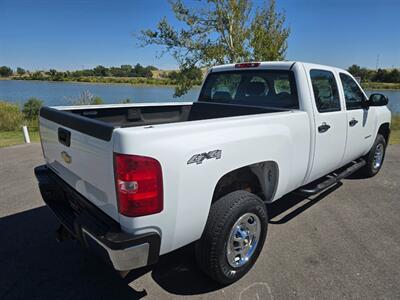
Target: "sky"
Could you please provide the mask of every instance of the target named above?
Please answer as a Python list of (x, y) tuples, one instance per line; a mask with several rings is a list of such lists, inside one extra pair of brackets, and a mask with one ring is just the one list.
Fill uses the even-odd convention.
[[(137, 37), (142, 29), (154, 28), (159, 20), (165, 16), (178, 29), (181, 25), (174, 18), (167, 0), (0, 0), (0, 65), (6, 65), (13, 68), (20, 67), (31, 70), (44, 70), (52, 68), (60, 70), (74, 70), (93, 67), (97, 65), (116, 66), (123, 64), (132, 64), (153, 65), (161, 69), (174, 69), (178, 65), (168, 53), (160, 58), (161, 48), (154, 46), (144, 48), (139, 47)], [(278, 10), (286, 13), (286, 24), (291, 28), (286, 59), (324, 64), (345, 68), (353, 64), (375, 69), (377, 65), (382, 68), (400, 67), (400, 0), (277, 0)], [(254, 0), (254, 7), (263, 5), (264, 1)], [(186, 0), (190, 7), (194, 0)]]

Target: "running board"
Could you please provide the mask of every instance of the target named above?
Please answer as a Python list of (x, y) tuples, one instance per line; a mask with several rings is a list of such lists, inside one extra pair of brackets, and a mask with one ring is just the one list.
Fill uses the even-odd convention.
[(311, 195), (319, 193), (327, 188), (332, 186), (337, 183), (342, 179), (349, 176), (364, 166), (365, 166), (366, 162), (366, 161), (362, 158), (358, 160), (353, 162), (350, 166), (339, 173), (338, 174), (334, 173), (330, 174), (327, 179), (317, 184), (313, 183), (308, 184), (298, 189), (296, 192), (307, 195)]

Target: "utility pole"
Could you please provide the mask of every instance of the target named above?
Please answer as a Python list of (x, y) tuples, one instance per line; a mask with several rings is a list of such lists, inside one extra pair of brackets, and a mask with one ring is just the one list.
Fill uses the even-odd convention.
[(376, 70), (378, 70), (379, 64), (379, 62), (380, 54), (377, 55), (376, 66)]

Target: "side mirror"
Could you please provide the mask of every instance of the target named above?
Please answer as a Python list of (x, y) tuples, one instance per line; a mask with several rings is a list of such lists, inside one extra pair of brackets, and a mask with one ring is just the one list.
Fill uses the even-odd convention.
[(369, 106), (384, 106), (388, 104), (388, 99), (385, 95), (377, 93), (374, 93), (370, 95), (369, 100)]

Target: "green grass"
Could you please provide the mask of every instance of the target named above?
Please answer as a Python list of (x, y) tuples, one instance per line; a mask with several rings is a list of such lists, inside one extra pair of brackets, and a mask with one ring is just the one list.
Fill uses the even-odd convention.
[(371, 90), (391, 90), (400, 89), (400, 83), (393, 83), (375, 82), (362, 82), (361, 85), (364, 89)]
[(400, 144), (400, 130), (392, 130), (390, 135), (390, 139), (389, 144), (393, 145), (394, 144)]
[(392, 120), (391, 127), (392, 130), (400, 130), (400, 114), (396, 114), (392, 116)]
[(390, 140), (390, 144), (400, 144), (400, 115), (394, 115), (392, 118), (391, 129)]
[[(0, 131), (0, 148), (14, 145), (23, 144), (24, 140), (22, 130), (18, 130), (20, 131)], [(32, 142), (39, 142), (40, 140), (39, 132), (37, 131), (30, 131), (29, 133), (31, 141)]]

